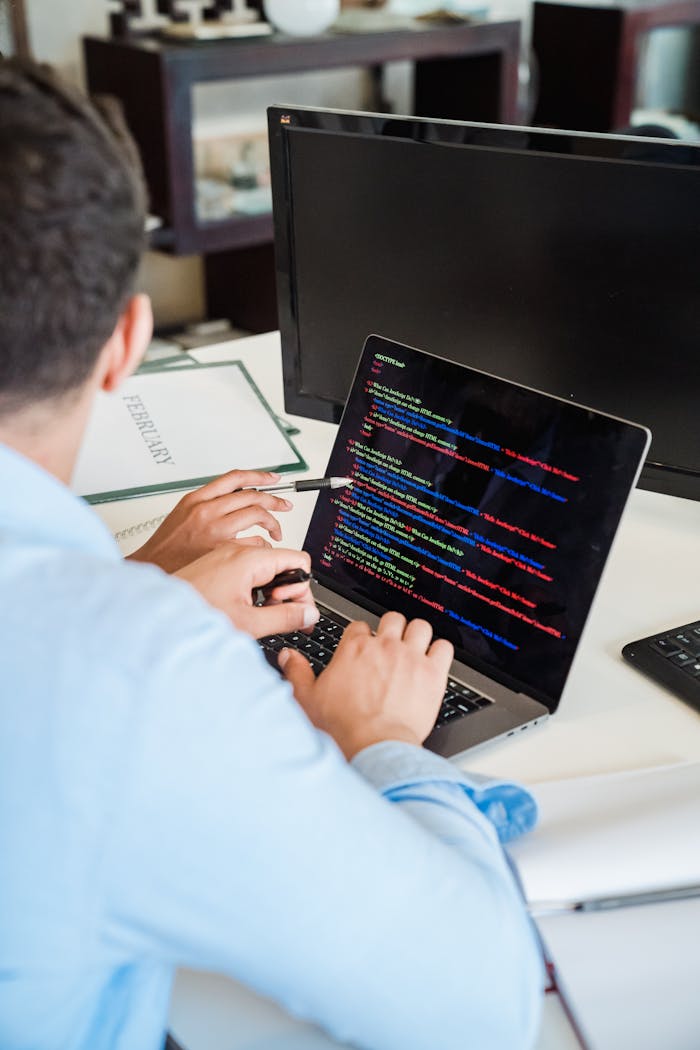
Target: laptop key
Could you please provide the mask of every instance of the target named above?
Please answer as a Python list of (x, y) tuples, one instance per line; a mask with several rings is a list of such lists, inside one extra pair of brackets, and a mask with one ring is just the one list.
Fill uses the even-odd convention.
[(456, 691), (463, 697), (467, 699), (473, 700), (479, 696), (477, 692), (469, 687), (460, 683), (456, 683)]
[(317, 626), (323, 631), (336, 637), (343, 633), (344, 627), (337, 623), (322, 615), (319, 619)]

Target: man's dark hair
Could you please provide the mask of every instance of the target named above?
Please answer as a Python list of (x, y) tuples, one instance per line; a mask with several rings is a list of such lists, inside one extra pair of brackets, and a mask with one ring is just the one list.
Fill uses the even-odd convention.
[(129, 297), (143, 248), (146, 196), (136, 150), (117, 107), (104, 101), (97, 107), (76, 90), (60, 82), (49, 69), (31, 63), (0, 59), (0, 414), (78, 388), (89, 376)]

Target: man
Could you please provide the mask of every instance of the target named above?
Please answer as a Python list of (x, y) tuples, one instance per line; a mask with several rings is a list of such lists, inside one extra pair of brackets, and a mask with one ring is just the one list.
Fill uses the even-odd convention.
[(0, 62), (0, 787), (0, 1047), (154, 1050), (163, 1045), (172, 975), (178, 965), (228, 973), (357, 1046), (395, 1050), (518, 1050), (532, 1045), (537, 1027), (542, 979), (538, 948), (498, 841), (532, 826), (535, 804), (516, 785), (479, 783), (420, 747), (436, 716), (453, 650), (424, 623), (388, 613), (374, 635), (362, 622), (349, 626), (330, 666), (317, 680), (300, 654), (282, 654), (286, 682), (268, 667), (251, 637), (310, 626), (318, 615), (305, 583), (273, 595), (287, 600), (255, 609), (250, 592), (283, 569), (308, 566), (307, 554), (236, 541), (238, 532), (257, 520), (278, 540), (280, 527), (270, 513), (285, 503), (240, 488), (269, 481), (268, 475), (232, 473), (186, 498), (135, 561), (124, 562), (100, 521), (67, 488), (95, 392), (115, 389), (136, 365), (151, 334), (150, 306), (131, 290), (143, 240), (144, 193), (127, 145), (87, 102), (36, 68)]

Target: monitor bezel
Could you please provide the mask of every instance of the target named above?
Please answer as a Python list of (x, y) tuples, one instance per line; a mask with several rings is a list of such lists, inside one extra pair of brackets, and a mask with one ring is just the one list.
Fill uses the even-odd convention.
[[(303, 391), (301, 379), (301, 351), (294, 282), (294, 254), (290, 171), (287, 129), (291, 127), (331, 134), (354, 135), (367, 138), (403, 138), (408, 140), (509, 150), (590, 159), (605, 159), (616, 163), (666, 165), (700, 169), (700, 146), (682, 140), (459, 121), (325, 108), (277, 105), (267, 107), (278, 313), (282, 352), (283, 389), (286, 412), (337, 424), (343, 413), (343, 403)], [(646, 461), (638, 480), (637, 487), (700, 501), (700, 472), (679, 465)], [(635, 143), (639, 145), (640, 157), (630, 157), (630, 149)], [(654, 149), (653, 160), (645, 156), (650, 146)], [(398, 128), (405, 129), (405, 134), (397, 135)]]

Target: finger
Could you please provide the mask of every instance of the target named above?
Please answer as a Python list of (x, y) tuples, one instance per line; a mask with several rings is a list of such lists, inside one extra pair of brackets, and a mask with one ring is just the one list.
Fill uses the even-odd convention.
[(294, 600), (302, 600), (311, 596), (310, 586), (308, 582), (302, 582), (300, 583), (288, 584), (274, 588), (269, 594), (268, 598), (268, 602), (278, 602)]
[(349, 623), (344, 629), (341, 640), (371, 635), (372, 630), (369, 624), (364, 621), (357, 620)]
[(273, 546), (261, 536), (250, 536), (238, 538), (236, 541), (238, 544), (246, 546), (255, 547), (271, 548)]
[(434, 665), (438, 673), (448, 674), (454, 655), (454, 648), (451, 642), (444, 639), (437, 639), (432, 644), (428, 650), (427, 654), (429, 658)]
[(299, 652), (289, 649), (283, 649), (278, 655), (278, 662), (285, 678), (292, 686), (294, 692), (297, 697), (303, 696), (306, 690), (310, 689), (315, 684), (315, 677), (311, 666), (306, 658)]
[(397, 612), (388, 612), (380, 620), (377, 630), (377, 635), (402, 639), (406, 625), (406, 618), (401, 614)]
[(219, 496), (207, 501), (207, 509), (211, 511), (213, 516), (222, 517), (253, 505), (257, 505), (275, 512), (287, 512), (294, 508), (293, 502), (270, 493), (261, 492), (254, 488), (246, 488)]
[[(301, 569), (310, 574), (311, 562), (310, 557), (307, 552), (280, 547), (274, 547), (267, 545), (267, 550), (249, 550), (243, 553), (246, 560), (246, 568), (252, 585), (258, 587), (266, 586), (280, 573), (295, 569)], [(234, 545), (240, 545), (241, 540), (234, 540)]]
[(278, 541), (282, 540), (282, 531), (279, 523), (273, 515), (261, 507), (254, 505), (240, 510), (226, 516), (220, 523), (222, 528), (233, 537), (251, 527), (257, 525), (265, 529), (272, 538)]
[(200, 498), (206, 500), (230, 493), (245, 487), (268, 486), (273, 485), (281, 480), (281, 476), (277, 473), (267, 471), (245, 470), (234, 469), (214, 479), (199, 489), (194, 493)]
[(430, 645), (433, 633), (431, 625), (426, 621), (422, 619), (414, 619), (409, 622), (404, 632), (403, 638), (411, 647), (423, 653), (425, 653)]
[[(257, 637), (265, 637), (269, 635), (290, 633), (301, 630), (308, 629), (318, 622), (320, 614), (317, 608), (313, 602), (286, 602), (277, 604), (260, 606), (251, 611), (251, 625), (254, 621), (254, 632)], [(255, 618), (253, 622), (253, 613)]]
[(343, 650), (353, 643), (359, 641), (364, 638), (371, 636), (372, 632), (370, 625), (363, 621), (351, 621), (345, 628), (338, 644), (338, 650)]
[[(266, 549), (251, 547), (241, 550), (241, 540), (236, 540), (231, 543), (232, 548), (238, 550), (239, 563), (241, 568), (245, 573), (245, 583), (252, 588), (267, 586), (278, 574), (289, 570), (302, 569), (309, 574), (311, 566), (310, 556), (306, 552), (280, 547), (272, 547), (268, 545)], [(226, 548), (226, 544), (222, 544), (218, 549)]]

